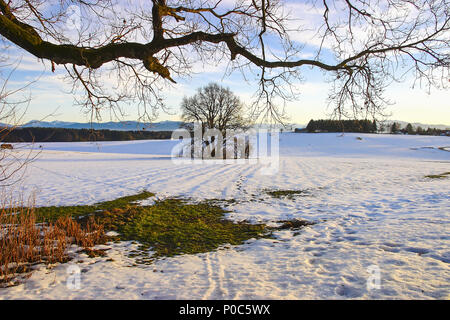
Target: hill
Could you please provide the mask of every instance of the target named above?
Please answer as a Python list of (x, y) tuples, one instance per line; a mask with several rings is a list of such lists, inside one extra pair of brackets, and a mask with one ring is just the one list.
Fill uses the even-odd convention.
[(22, 125), (18, 127), (23, 128), (54, 128), (77, 129), (111, 130), (128, 131), (172, 131), (178, 129), (182, 123), (181, 121), (164, 121), (152, 123), (143, 123), (135, 121), (111, 122), (107, 122), (101, 123), (97, 122), (87, 123), (74, 122), (56, 121), (50, 121), (50, 122), (34, 120)]

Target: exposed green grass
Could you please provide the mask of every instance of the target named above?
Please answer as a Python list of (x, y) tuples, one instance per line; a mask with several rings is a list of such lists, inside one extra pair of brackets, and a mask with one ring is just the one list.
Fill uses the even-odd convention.
[(239, 245), (252, 238), (271, 237), (271, 231), (263, 224), (252, 224), (245, 222), (237, 223), (224, 219), (224, 215), (227, 211), (218, 206), (212, 205), (207, 203), (189, 204), (180, 199), (167, 199), (157, 202), (153, 206), (142, 207), (138, 206), (122, 210), (105, 211), (99, 215), (101, 221), (106, 224), (106, 229), (120, 232), (120, 240), (136, 240), (142, 244), (141, 250), (150, 250), (154, 251), (153, 258), (183, 254), (190, 254), (208, 252), (216, 249), (224, 244)]
[(310, 190), (304, 189), (302, 190), (265, 190), (265, 193), (271, 196), (271, 197), (280, 199), (281, 198), (285, 198), (292, 199), (297, 196), (309, 196), (311, 195), (309, 191)]
[(111, 210), (115, 208), (125, 208), (129, 206), (132, 206), (133, 202), (146, 199), (155, 195), (156, 194), (146, 191), (142, 191), (142, 192), (134, 195), (122, 197), (111, 201), (101, 202), (96, 204), (90, 205), (66, 206), (60, 206), (40, 207), (35, 210), (38, 221), (46, 220), (47, 221), (54, 221), (63, 216), (70, 216), (76, 218), (82, 216), (93, 214), (97, 212), (107, 210)]
[(316, 223), (312, 222), (311, 222), (304, 220), (298, 219), (295, 219), (291, 220), (284, 220), (278, 221), (278, 223), (282, 223), (281, 226), (275, 228), (273, 229), (280, 230), (284, 230), (288, 229), (293, 230), (298, 230), (306, 226), (312, 225)]
[[(208, 252), (227, 244), (240, 245), (253, 238), (273, 237), (273, 231), (289, 229), (296, 230), (312, 223), (301, 220), (279, 221), (281, 227), (269, 227), (264, 224), (254, 224), (244, 221), (238, 223), (225, 219), (225, 215), (228, 211), (224, 209), (219, 205), (236, 203), (233, 199), (224, 200), (216, 199), (206, 200), (199, 203), (189, 203), (183, 199), (171, 198), (159, 201), (150, 206), (142, 206), (135, 203), (136, 201), (146, 199), (155, 195), (149, 192), (145, 191), (138, 194), (92, 205), (80, 206), (46, 207), (39, 208), (37, 212), (41, 220), (54, 220), (62, 216), (72, 216), (81, 222), (89, 216), (94, 215), (97, 222), (103, 224), (106, 231), (115, 230), (120, 235), (111, 239), (117, 241), (137, 241), (140, 245), (139, 250), (130, 253), (130, 256), (138, 258), (137, 262), (149, 264), (155, 259), (182, 254), (192, 254)], [(298, 194), (298, 190), (292, 193), (288, 191), (287, 196)]]
[(223, 207), (227, 207), (242, 202), (235, 199), (223, 199), (211, 198), (213, 199), (208, 199), (203, 201), (202, 203), (210, 205), (218, 206)]
[(441, 179), (446, 178), (450, 176), (450, 172), (446, 172), (441, 174), (435, 175), (426, 175), (425, 178), (437, 179)]

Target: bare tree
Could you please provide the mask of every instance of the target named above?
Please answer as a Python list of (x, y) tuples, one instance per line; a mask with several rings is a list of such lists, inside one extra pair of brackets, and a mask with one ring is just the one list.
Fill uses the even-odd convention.
[(206, 86), (199, 88), (194, 96), (190, 97), (184, 97), (181, 104), (182, 118), (184, 122), (196, 122), (201, 123), (203, 130), (208, 129), (218, 129), (224, 136), (227, 129), (245, 129), (249, 127), (249, 122), (245, 116), (244, 104), (230, 90), (215, 83), (211, 83)]
[[(8, 84), (12, 74), (16, 70), (17, 63), (15, 67), (7, 63), (5, 57), (0, 57), (0, 69), (5, 66), (12, 67), (12, 71), (5, 76), (0, 72), (0, 142), (2, 145), (0, 149), (0, 187), (10, 186), (19, 181), (22, 177), (25, 171), (26, 165), (35, 159), (39, 152), (35, 152), (31, 147), (24, 151), (10, 150), (12, 145), (3, 143), (7, 138), (10, 133), (14, 130), (21, 121), (27, 110), (30, 100), (30, 96), (25, 95), (25, 90), (32, 82), (26, 84), (14, 89), (8, 89)], [(4, 148), (5, 145), (10, 148)], [(22, 146), (23, 149), (28, 146)]]
[[(250, 126), (250, 122), (245, 113), (245, 107), (238, 97), (231, 92), (229, 88), (223, 87), (215, 83), (211, 83), (206, 86), (199, 88), (194, 96), (190, 97), (184, 97), (181, 104), (182, 118), (185, 123), (185, 127), (189, 129), (194, 129), (193, 123), (198, 123), (201, 127), (201, 139), (200, 143), (210, 156), (215, 157), (217, 150), (221, 150), (222, 156), (225, 160), (228, 141), (231, 139), (237, 144), (234, 140), (237, 139), (236, 134), (240, 131), (247, 130)], [(195, 142), (192, 139), (192, 147)], [(202, 158), (204, 153), (202, 151)]]
[[(258, 87), (253, 105), (254, 117), (269, 116), (277, 120), (283, 120), (283, 107), (277, 102), (295, 98), (297, 93), (295, 86), (302, 78), (304, 67), (321, 69), (333, 84), (330, 96), (336, 114), (345, 116), (375, 114), (381, 111), (387, 102), (383, 95), (383, 89), (393, 81), (403, 81), (405, 72), (412, 72), (417, 79), (431, 86), (449, 88), (450, 10), (448, 0), (313, 0), (297, 3), (302, 6), (291, 8), (295, 3), (285, 3), (280, 0), (237, 0), (233, 2), (218, 0), (150, 0), (142, 1), (120, 0), (46, 0), (0, 0), (0, 36), (38, 58), (51, 61), (53, 69), (62, 64), (73, 84), (73, 92), (84, 96), (77, 101), (98, 117), (103, 107), (120, 114), (122, 102), (138, 102), (141, 116), (150, 117), (165, 107), (160, 91), (163, 86), (173, 84), (177, 78), (189, 76), (196, 62), (212, 64), (222, 61), (229, 61), (229, 72), (240, 69), (247, 79), (257, 81)], [(301, 22), (312, 12), (317, 12), (321, 22), (317, 25), (308, 25)], [(312, 37), (316, 43), (313, 49), (308, 41)], [(75, 2), (77, 10), (70, 10)]]

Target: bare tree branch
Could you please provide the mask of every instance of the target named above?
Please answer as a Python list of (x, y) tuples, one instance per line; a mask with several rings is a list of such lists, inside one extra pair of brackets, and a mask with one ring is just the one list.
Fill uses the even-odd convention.
[[(330, 80), (334, 83), (330, 98), (340, 115), (357, 114), (362, 110), (366, 114), (374, 114), (384, 106), (383, 89), (390, 81), (399, 81), (398, 70), (410, 69), (416, 77), (430, 85), (447, 88), (450, 60), (450, 10), (447, 0), (370, 0), (310, 1), (310, 10), (321, 11), (322, 25), (315, 31), (319, 46), (309, 44), (307, 29), (297, 23), (281, 0), (238, 0), (231, 4), (216, 0), (151, 0), (151, 6), (142, 7), (138, 4), (127, 9), (124, 2), (118, 0), (96, 1), (77, 1), (80, 11), (79, 20), (88, 22), (75, 31), (64, 28), (67, 18), (66, 8), (73, 2), (66, 0), (51, 0), (54, 10), (46, 10), (42, 0), (22, 0), (10, 1), (0, 0), (0, 35), (11, 42), (37, 57), (65, 67), (74, 86), (84, 91), (84, 104), (97, 117), (103, 108), (118, 109), (121, 102), (138, 100), (145, 108), (164, 109), (158, 86), (175, 83), (177, 77), (189, 76), (192, 65), (197, 62), (217, 63), (226, 59), (234, 70), (242, 70), (247, 76), (248, 70), (257, 75), (259, 84), (254, 105), (255, 115), (265, 114), (281, 121), (284, 114), (275, 101), (280, 98), (285, 101), (296, 97), (295, 84), (302, 79), (302, 68), (311, 67), (319, 69), (330, 75)], [(121, 92), (115, 94), (102, 83), (101, 77), (105, 72), (114, 73)], [(305, 47), (309, 50), (316, 50), (314, 58), (301, 58)], [(293, 33), (306, 36), (304, 42), (290, 40)], [(129, 77), (133, 77), (138, 88), (132, 90)]]

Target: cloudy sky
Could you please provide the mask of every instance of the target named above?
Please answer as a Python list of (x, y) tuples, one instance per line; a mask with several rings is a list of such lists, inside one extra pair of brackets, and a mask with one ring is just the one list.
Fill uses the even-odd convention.
[[(64, 67), (57, 66), (56, 72), (52, 74), (50, 65), (39, 60), (22, 50), (13, 47), (7, 52), (17, 67), (7, 85), (13, 88), (25, 85), (31, 81), (36, 81), (28, 87), (26, 93), (31, 94), (32, 100), (23, 119), (24, 122), (37, 119), (87, 122), (89, 118), (74, 103), (73, 97), (69, 92), (71, 87), (63, 82)], [(390, 119), (433, 124), (441, 124), (450, 125), (450, 91), (432, 89), (429, 93), (426, 88), (417, 85), (413, 88), (413, 77), (408, 77), (405, 82), (391, 85), (386, 92), (386, 97), (394, 103), (387, 110), (391, 115)], [(159, 120), (180, 120), (179, 106), (182, 98), (193, 94), (197, 88), (213, 81), (228, 87), (244, 101), (250, 103), (253, 95), (257, 88), (257, 81), (246, 82), (239, 71), (225, 77), (227, 63), (217, 65), (196, 65), (194, 74), (189, 78), (176, 78), (177, 84), (167, 87), (163, 93), (167, 105), (171, 110), (170, 114), (160, 113)], [(289, 122), (304, 124), (311, 119), (326, 118), (331, 110), (327, 103), (327, 94), (330, 86), (325, 80), (324, 75), (318, 70), (303, 68), (302, 72), (304, 80), (295, 84), (300, 90), (300, 95), (297, 101), (288, 102), (286, 110), (290, 118)], [(301, 11), (303, 19), (310, 24), (318, 23), (321, 18), (319, 12), (309, 11), (298, 2), (290, 3), (295, 14)], [(302, 33), (301, 39), (306, 45), (304, 53), (305, 57), (312, 53), (317, 44), (317, 40), (311, 34), (308, 41)], [(124, 120), (136, 120), (138, 116), (135, 108), (129, 106), (124, 110), (128, 113)], [(110, 117), (104, 116), (103, 121), (110, 121)]]

